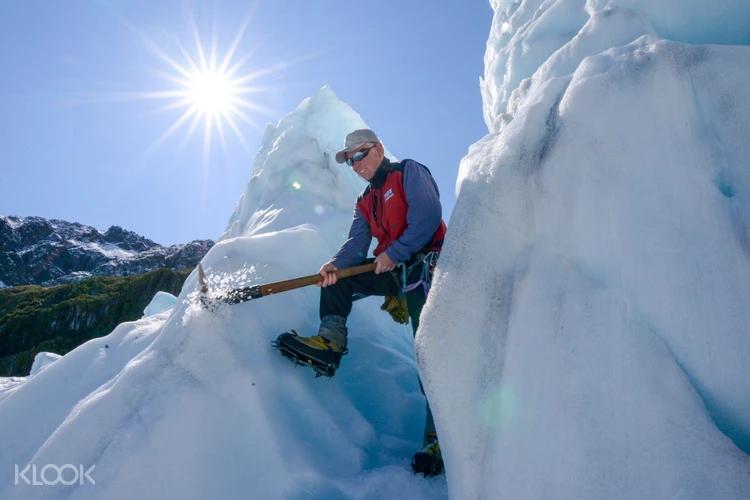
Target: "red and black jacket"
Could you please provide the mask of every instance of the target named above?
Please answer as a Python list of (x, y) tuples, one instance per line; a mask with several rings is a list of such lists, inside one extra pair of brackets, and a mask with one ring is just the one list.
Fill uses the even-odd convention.
[[(377, 239), (378, 244), (374, 252), (375, 257), (385, 251), (394, 263), (398, 263), (409, 259), (416, 252), (440, 251), (446, 231), (446, 225), (442, 218), (438, 188), (429, 170), (424, 166), (412, 160), (404, 160), (395, 164), (385, 159), (368, 186), (358, 198), (356, 207), (367, 222), (372, 235)], [(401, 240), (409, 228), (409, 222), (425, 227), (414, 227), (406, 241)]]

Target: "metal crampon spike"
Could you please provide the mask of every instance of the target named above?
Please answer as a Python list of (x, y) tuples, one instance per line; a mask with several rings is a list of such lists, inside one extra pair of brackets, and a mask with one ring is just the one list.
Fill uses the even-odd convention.
[[(288, 350), (284, 344), (277, 340), (270, 342), (272, 347), (278, 350), (281, 355), (289, 360), (297, 366), (307, 366), (311, 368), (315, 371), (315, 378), (324, 376), (330, 379), (335, 373), (336, 368), (331, 365), (311, 357), (292, 351)], [(297, 332), (292, 330), (293, 335), (298, 336)]]

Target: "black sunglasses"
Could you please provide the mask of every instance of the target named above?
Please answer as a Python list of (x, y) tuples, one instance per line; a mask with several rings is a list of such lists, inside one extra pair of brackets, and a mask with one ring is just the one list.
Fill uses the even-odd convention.
[(346, 159), (346, 164), (351, 167), (357, 162), (361, 161), (366, 157), (367, 157), (369, 153), (373, 148), (377, 147), (377, 144), (366, 149), (358, 151), (352, 155), (352, 157)]

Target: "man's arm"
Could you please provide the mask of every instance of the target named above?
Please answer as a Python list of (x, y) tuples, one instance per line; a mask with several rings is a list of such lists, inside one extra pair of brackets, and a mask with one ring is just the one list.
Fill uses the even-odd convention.
[(419, 251), (430, 241), (442, 220), (442, 211), (437, 184), (426, 168), (413, 161), (406, 161), (404, 165), (404, 189), (409, 207), (407, 213), (407, 228), (401, 237), (393, 242), (385, 252), (395, 265), (407, 260), (415, 253)]
[(366, 258), (372, 238), (372, 236), (369, 225), (357, 207), (355, 205), (352, 223), (348, 234), (348, 238), (334, 257), (329, 261), (338, 269), (344, 269), (359, 264)]

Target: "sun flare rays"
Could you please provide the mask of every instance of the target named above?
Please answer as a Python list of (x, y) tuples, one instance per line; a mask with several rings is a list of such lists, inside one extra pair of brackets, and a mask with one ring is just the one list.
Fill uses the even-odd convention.
[(147, 150), (146, 154), (157, 148), (178, 131), (185, 130), (183, 146), (192, 140), (202, 127), (203, 154), (204, 166), (208, 163), (212, 149), (217, 137), (225, 152), (227, 147), (227, 134), (232, 134), (247, 151), (252, 152), (242, 132), (243, 123), (258, 129), (260, 124), (254, 117), (258, 115), (275, 116), (279, 114), (262, 103), (263, 94), (274, 87), (259, 84), (264, 77), (288, 68), (291, 63), (285, 62), (249, 71), (248, 66), (254, 50), (239, 54), (255, 9), (251, 9), (244, 18), (225, 53), (220, 55), (215, 25), (210, 44), (206, 44), (199, 31), (193, 13), (189, 12), (189, 27), (191, 42), (188, 46), (170, 37), (172, 45), (171, 55), (162, 47), (125, 20), (119, 20), (138, 36), (148, 50), (162, 62), (162, 67), (154, 71), (163, 89), (148, 91), (126, 92), (113, 96), (117, 100), (146, 99), (166, 102), (154, 112), (161, 113), (178, 111), (175, 120)]
[(171, 72), (161, 75), (165, 80), (175, 86), (174, 90), (151, 93), (147, 93), (145, 97), (159, 99), (169, 99), (173, 101), (162, 110), (183, 109), (182, 115), (178, 117), (174, 123), (155, 143), (154, 147), (159, 145), (184, 125), (189, 123), (185, 142), (189, 141), (202, 122), (203, 128), (203, 156), (207, 162), (215, 134), (219, 136), (222, 146), (226, 149), (225, 129), (229, 128), (249, 153), (249, 148), (237, 122), (242, 121), (255, 127), (259, 124), (254, 122), (247, 111), (258, 112), (270, 115), (272, 112), (249, 98), (250, 94), (261, 92), (262, 88), (247, 85), (253, 81), (252, 75), (240, 72), (249, 57), (245, 56), (233, 64), (233, 58), (249, 24), (249, 15), (242, 24), (229, 49), (219, 62), (217, 55), (217, 46), (215, 37), (208, 51), (204, 44), (191, 15), (191, 25), (195, 46), (195, 57), (180, 43), (179, 49), (183, 62), (179, 62), (168, 56), (161, 50), (152, 46), (151, 50), (166, 63)]

